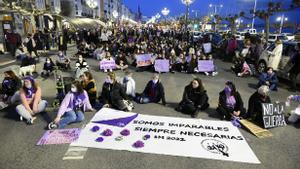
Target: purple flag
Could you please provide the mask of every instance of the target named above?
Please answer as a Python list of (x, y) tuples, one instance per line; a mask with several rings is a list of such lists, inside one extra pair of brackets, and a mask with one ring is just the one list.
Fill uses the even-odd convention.
[(78, 139), (80, 133), (80, 129), (78, 128), (75, 128), (71, 129), (64, 129), (50, 130), (46, 131), (42, 138), (38, 141), (37, 145), (42, 145), (59, 144), (69, 144)]

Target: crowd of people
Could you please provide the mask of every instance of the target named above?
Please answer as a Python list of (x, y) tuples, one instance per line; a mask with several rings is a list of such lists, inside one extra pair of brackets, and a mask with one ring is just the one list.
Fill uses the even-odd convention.
[[(85, 111), (95, 111), (100, 107), (107, 107), (124, 111), (132, 111), (134, 107), (133, 101), (139, 104), (156, 103), (167, 105), (165, 88), (160, 78), (160, 73), (155, 68), (155, 62), (160, 59), (168, 60), (170, 72), (199, 73), (209, 76), (216, 76), (218, 72), (214, 60), (216, 56), (215, 47), (209, 34), (198, 40), (177, 30), (162, 31), (156, 28), (147, 28), (139, 29), (122, 27), (118, 29), (88, 30), (78, 30), (72, 34), (63, 33), (58, 36), (59, 51), (55, 62), (47, 56), (43, 68), (42, 75), (47, 77), (51, 76), (55, 66), (64, 71), (72, 69), (71, 58), (75, 58), (74, 76), (76, 80), (72, 82), (70, 91), (67, 91), (61, 103), (56, 118), (48, 125), (49, 129), (63, 128), (71, 123), (83, 121)], [(222, 120), (233, 120), (238, 118), (251, 119), (262, 127), (262, 103), (270, 103), (272, 99), (268, 96), (270, 91), (277, 91), (278, 83), (276, 72), (279, 63), (275, 57), (273, 67), (267, 68), (266, 72), (261, 74), (257, 86), (257, 91), (249, 98), (248, 109), (244, 107), (244, 102), (234, 83), (230, 81), (225, 82), (225, 86), (219, 93), (218, 105), (216, 109)], [(28, 124), (33, 124), (37, 114), (45, 111), (48, 104), (43, 98), (41, 88), (28, 70), (19, 74), (24, 77), (20, 78), (12, 71), (5, 72), (5, 78), (2, 83), (0, 106), (4, 108), (10, 104), (19, 103), (16, 110), (21, 120), (25, 119)], [(231, 68), (237, 76), (242, 77), (253, 74), (254, 70), (252, 66), (257, 60), (263, 49), (263, 45), (260, 39), (250, 37), (244, 41), (243, 46), (239, 47), (233, 35), (224, 47), (218, 47), (225, 51), (222, 55), (222, 59), (234, 61), (234, 64)], [(195, 78), (185, 87), (182, 99), (175, 110), (189, 115), (195, 119), (199, 112), (207, 110), (210, 106), (210, 102), (208, 94), (201, 79)], [(90, 67), (87, 62), (87, 58), (103, 61), (115, 61), (115, 67), (105, 68), (101, 70), (108, 73), (102, 85), (102, 89), (98, 96), (98, 89)], [(136, 93), (136, 83), (131, 69), (139, 71), (149, 71), (155, 72), (141, 93)], [(28, 35), (26, 42), (29, 55), (21, 53), (22, 63), (21, 68), (36, 64), (31, 53), (37, 51), (33, 47), (37, 45), (33, 36)], [(71, 39), (76, 43), (78, 51), (73, 57), (67, 56), (67, 42)], [(214, 67), (208, 71), (201, 71), (200, 60), (212, 61)], [(151, 60), (145, 65), (139, 64), (139, 55), (151, 54)], [(277, 47), (269, 54), (276, 57), (283, 45), (276, 41)], [(116, 77), (115, 70), (124, 70), (125, 76), (120, 79)], [(287, 100), (299, 100), (298, 96), (291, 96)], [(297, 56), (292, 61), (299, 64), (299, 52)], [(297, 75), (298, 68), (292, 68), (296, 72), (292, 76)], [(236, 55), (238, 48), (243, 49)], [(23, 86), (21, 80), (23, 79)]]

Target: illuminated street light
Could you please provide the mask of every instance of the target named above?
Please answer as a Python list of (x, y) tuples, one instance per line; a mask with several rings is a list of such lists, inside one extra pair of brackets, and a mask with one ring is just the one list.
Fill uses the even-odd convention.
[(187, 31), (187, 27), (189, 15), (189, 9), (190, 5), (196, 0), (181, 0), (181, 1), (185, 6), (186, 4), (186, 15), (185, 20), (186, 18), (185, 25), (185, 31)]
[(279, 33), (281, 34), (282, 33), (282, 29), (283, 27), (284, 21), (288, 21), (288, 18), (286, 17), (285, 16), (283, 13), (281, 17), (277, 17), (276, 21), (280, 22), (280, 28)]

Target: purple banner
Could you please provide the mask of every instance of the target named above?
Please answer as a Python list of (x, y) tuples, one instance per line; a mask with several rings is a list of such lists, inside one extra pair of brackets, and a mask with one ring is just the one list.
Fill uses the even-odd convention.
[(156, 60), (155, 61), (155, 65), (154, 65), (156, 73), (157, 72), (169, 72), (170, 64), (169, 60), (165, 60), (160, 59)]
[(60, 144), (69, 144), (78, 139), (80, 133), (80, 129), (78, 128), (74, 128), (72, 129), (64, 129), (52, 130), (46, 131), (46, 132), (43, 136), (38, 142), (37, 145), (43, 145)]
[(116, 68), (116, 64), (114, 60), (104, 60), (100, 61), (100, 70), (109, 69), (115, 69)]
[(198, 63), (198, 71), (201, 72), (211, 72), (215, 71), (215, 68), (213, 60), (199, 60)]
[(152, 54), (140, 54), (142, 55), (137, 55), (136, 57), (137, 63), (137, 67), (147, 66), (152, 65), (152, 61), (151, 63), (152, 58)]

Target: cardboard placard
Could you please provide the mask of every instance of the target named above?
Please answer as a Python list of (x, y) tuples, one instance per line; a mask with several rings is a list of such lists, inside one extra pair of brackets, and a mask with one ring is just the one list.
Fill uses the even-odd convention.
[(150, 54), (143, 54), (141, 55), (137, 55), (136, 57), (137, 63), (137, 67), (149, 66), (152, 65), (151, 59), (152, 61), (152, 55)]
[(201, 72), (211, 72), (215, 71), (215, 68), (213, 60), (198, 60), (198, 71)]
[(263, 115), (264, 127), (266, 128), (270, 128), (286, 126), (285, 117), (284, 115), (284, 111), (285, 107), (283, 103), (263, 103), (262, 105)]
[(115, 69), (116, 68), (116, 64), (114, 60), (102, 60), (104, 61), (100, 61), (100, 70), (109, 69)]
[(163, 59), (157, 59), (159, 60), (155, 60), (155, 65), (154, 65), (156, 73), (157, 72), (169, 72), (170, 68), (170, 61), (166, 59), (162, 60)]
[(240, 123), (246, 128), (253, 134), (259, 138), (264, 138), (271, 137), (273, 136), (271, 132), (269, 130), (265, 129), (262, 128), (248, 120), (244, 119), (239, 121), (241, 122)]

